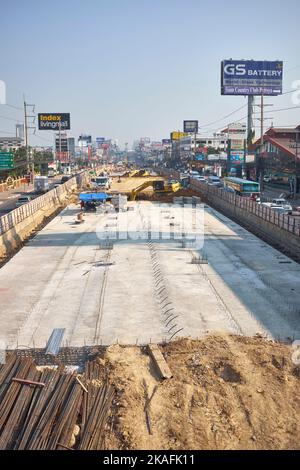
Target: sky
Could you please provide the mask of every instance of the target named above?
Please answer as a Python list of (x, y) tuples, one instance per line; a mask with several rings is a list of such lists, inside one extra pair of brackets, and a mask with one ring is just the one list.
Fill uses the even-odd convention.
[[(24, 95), (27, 102), (35, 105), (35, 112), (71, 112), (71, 130), (68, 135), (77, 137), (83, 133), (117, 139), (121, 145), (147, 135), (152, 141), (168, 137), (172, 130), (181, 130), (183, 119), (199, 119), (200, 132), (208, 134), (221, 129), (229, 122), (243, 118), (246, 114), (245, 108), (227, 118), (221, 119), (247, 102), (245, 97), (220, 96), (220, 63), (222, 59), (284, 60), (284, 91), (292, 90), (294, 80), (300, 80), (299, 30), (300, 0), (252, 0), (248, 3), (234, 0), (55, 0), (48, 1), (32, 0), (0, 0), (0, 79), (6, 83), (7, 105), (0, 105), (0, 136), (13, 134), (15, 120), (23, 121), (22, 110), (11, 107), (22, 108)], [(270, 118), (264, 125), (300, 125), (300, 108), (282, 112), (276, 110), (298, 104), (293, 93), (265, 99), (274, 107), (267, 110)], [(53, 143), (52, 131), (39, 131), (36, 136), (30, 135), (30, 145), (45, 145)]]

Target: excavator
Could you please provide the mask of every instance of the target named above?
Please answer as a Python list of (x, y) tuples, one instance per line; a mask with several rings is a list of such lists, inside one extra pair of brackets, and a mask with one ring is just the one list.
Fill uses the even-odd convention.
[(145, 189), (149, 187), (153, 188), (154, 193), (159, 194), (174, 192), (175, 192), (181, 189), (181, 185), (179, 181), (173, 180), (169, 180), (167, 183), (165, 180), (161, 179), (162, 180), (150, 180), (146, 181), (131, 191), (130, 198), (131, 201), (135, 201), (138, 194)]
[(144, 169), (136, 169), (131, 171), (127, 171), (121, 176), (128, 177), (139, 177), (150, 176), (149, 172), (148, 172)]

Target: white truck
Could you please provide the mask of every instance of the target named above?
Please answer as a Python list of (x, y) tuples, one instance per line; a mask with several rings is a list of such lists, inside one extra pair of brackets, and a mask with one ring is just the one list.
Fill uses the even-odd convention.
[(262, 205), (270, 208), (284, 214), (292, 215), (293, 209), (291, 205), (283, 198), (275, 198), (271, 201), (273, 202), (263, 202)]
[(49, 189), (49, 181), (47, 176), (36, 176), (34, 179), (34, 188), (35, 192), (40, 193), (44, 193), (48, 191)]

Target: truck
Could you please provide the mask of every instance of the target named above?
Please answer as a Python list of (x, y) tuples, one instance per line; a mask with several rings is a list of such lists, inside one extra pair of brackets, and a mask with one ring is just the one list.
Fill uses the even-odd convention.
[(49, 189), (49, 181), (47, 176), (36, 176), (34, 180), (34, 188), (35, 192), (40, 193), (44, 193), (48, 191)]

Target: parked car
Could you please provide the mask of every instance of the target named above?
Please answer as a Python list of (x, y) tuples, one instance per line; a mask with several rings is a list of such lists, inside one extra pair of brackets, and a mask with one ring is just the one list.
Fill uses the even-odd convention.
[(21, 196), (21, 198), (20, 196), (16, 202), (16, 207), (19, 207), (30, 202), (31, 201), (31, 197), (29, 196)]

